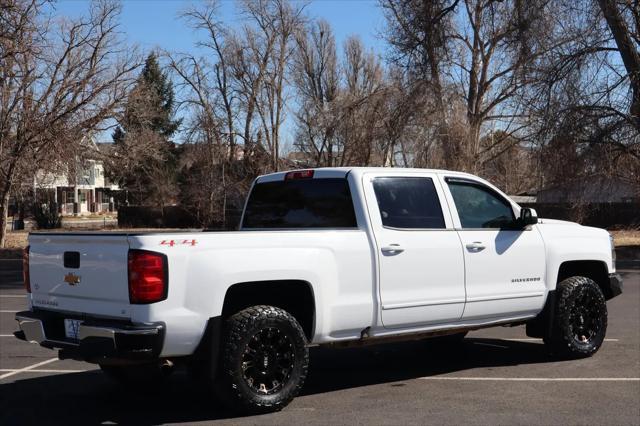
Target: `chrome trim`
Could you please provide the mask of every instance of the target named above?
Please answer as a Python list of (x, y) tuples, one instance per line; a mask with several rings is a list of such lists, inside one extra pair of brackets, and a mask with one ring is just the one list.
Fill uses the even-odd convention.
[(94, 326), (89, 326), (81, 324), (79, 331), (79, 340), (89, 337), (96, 337), (109, 338), (115, 340), (115, 334), (132, 335), (156, 335), (160, 332), (157, 328), (136, 330), (118, 329)]
[(155, 335), (159, 334), (159, 328), (152, 328), (148, 329), (131, 330), (123, 329), (118, 329), (117, 332), (118, 334), (131, 335)]
[(452, 300), (430, 301), (425, 301), (405, 303), (400, 303), (383, 305), (382, 308), (384, 310), (389, 310), (405, 308), (411, 308), (433, 306), (445, 305), (456, 304), (464, 304), (466, 299), (454, 299)]
[(116, 346), (116, 334), (129, 335), (158, 335), (160, 332), (160, 327), (144, 329), (125, 329), (94, 326), (80, 324), (78, 334), (78, 342), (47, 339), (44, 329), (42, 321), (39, 319), (21, 316), (16, 316), (16, 321), (18, 322), (19, 328), (24, 334), (27, 341), (40, 344), (47, 343), (57, 345), (71, 345), (78, 346), (81, 340), (94, 337), (111, 339), (115, 348)]
[(401, 228), (384, 225), (382, 225), (382, 228), (394, 231), (424, 231), (428, 232), (445, 231), (457, 231), (457, 229), (453, 228)]
[(543, 297), (545, 292), (537, 292), (535, 293), (529, 293), (508, 295), (498, 296), (491, 296), (471, 298), (467, 298), (466, 303), (484, 302), (489, 301), (494, 301), (516, 299), (528, 298)]
[(30, 342), (34, 342), (40, 344), (46, 340), (46, 338), (42, 322), (41, 320), (26, 317), (16, 316), (16, 319), (18, 322), (20, 330), (23, 331), (26, 340)]
[(86, 326), (81, 323), (78, 332), (78, 338), (80, 341), (86, 338), (93, 337), (107, 338), (113, 340), (115, 344), (115, 330), (103, 327)]

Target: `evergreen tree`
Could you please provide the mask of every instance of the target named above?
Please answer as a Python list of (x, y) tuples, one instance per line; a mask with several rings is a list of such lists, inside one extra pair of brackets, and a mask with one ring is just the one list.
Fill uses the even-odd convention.
[(175, 112), (174, 93), (172, 83), (159, 64), (155, 53), (151, 53), (147, 58), (143, 69), (129, 95), (123, 116), (112, 135), (117, 155), (110, 174), (131, 194), (130, 202), (141, 204), (152, 204), (163, 205), (175, 199), (175, 193), (177, 174), (177, 150), (170, 138), (174, 135), (182, 121), (174, 118)]

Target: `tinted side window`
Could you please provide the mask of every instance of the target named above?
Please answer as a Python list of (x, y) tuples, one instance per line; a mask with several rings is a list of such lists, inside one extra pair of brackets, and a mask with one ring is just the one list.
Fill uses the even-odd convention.
[(476, 184), (457, 181), (447, 181), (456, 206), (459, 217), (461, 222), (462, 228), (507, 228), (514, 225), (515, 219), (511, 205), (508, 202), (488, 188)]
[(347, 180), (343, 178), (328, 178), (324, 179), (306, 179), (259, 183), (254, 186), (247, 203), (242, 228), (353, 228), (357, 226), (353, 204)]
[(374, 179), (373, 185), (383, 225), (396, 228), (432, 229), (446, 228), (441, 207), (432, 179), (426, 178), (387, 177)]

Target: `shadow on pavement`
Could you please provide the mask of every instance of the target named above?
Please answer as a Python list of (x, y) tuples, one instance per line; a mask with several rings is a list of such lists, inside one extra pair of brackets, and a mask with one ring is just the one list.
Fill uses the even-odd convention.
[[(213, 399), (190, 382), (184, 373), (177, 372), (162, 384), (140, 390), (124, 389), (106, 379), (98, 370), (89, 372), (64, 374), (35, 377), (24, 374), (18, 376), (16, 382), (0, 385), (0, 424), (98, 424), (106, 422), (133, 424), (149, 424), (202, 421), (229, 418), (235, 415), (221, 408)], [(491, 339), (467, 338), (461, 345), (445, 346), (430, 341), (417, 341), (350, 349), (313, 348), (311, 354), (311, 367), (302, 395), (311, 395), (339, 390), (457, 372), (475, 368), (498, 367), (551, 362), (542, 344)]]

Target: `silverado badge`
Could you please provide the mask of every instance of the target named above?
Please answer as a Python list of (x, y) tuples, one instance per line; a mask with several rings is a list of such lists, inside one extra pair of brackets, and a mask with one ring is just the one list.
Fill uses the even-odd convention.
[(69, 273), (65, 275), (64, 280), (67, 283), (72, 286), (74, 286), (80, 283), (80, 276), (72, 273)]

